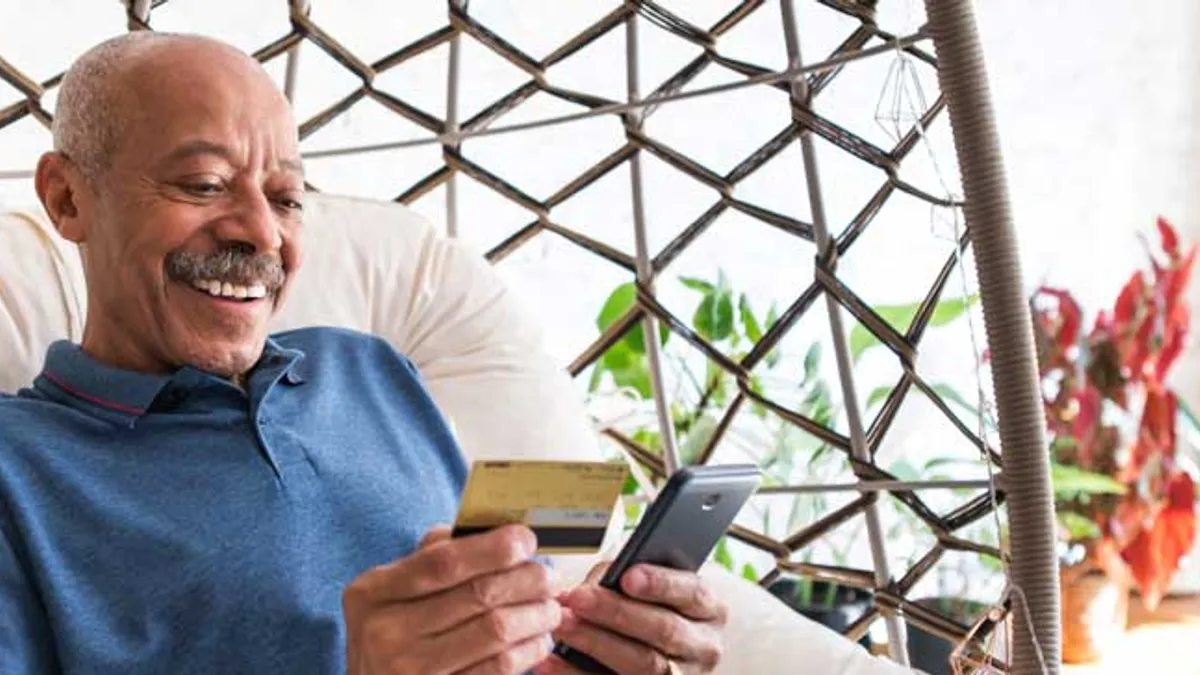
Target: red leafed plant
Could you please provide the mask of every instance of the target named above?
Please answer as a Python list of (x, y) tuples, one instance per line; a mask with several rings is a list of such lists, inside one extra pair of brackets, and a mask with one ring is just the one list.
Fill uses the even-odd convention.
[(1161, 249), (1149, 254), (1151, 269), (1136, 271), (1121, 290), (1112, 309), (1099, 312), (1090, 331), (1085, 329), (1082, 309), (1068, 291), (1046, 287), (1039, 289), (1032, 300), (1045, 411), (1048, 425), (1059, 528), (1063, 543), (1086, 552), (1080, 559), (1095, 562), (1111, 573), (1129, 571), (1148, 608), (1157, 605), (1196, 536), (1196, 492), (1192, 479), (1176, 463), (1178, 397), (1164, 381), (1181, 352), (1188, 332), (1189, 311), (1184, 297), (1197, 251), (1195, 244), (1183, 250), (1175, 230), (1161, 217), (1157, 223)]

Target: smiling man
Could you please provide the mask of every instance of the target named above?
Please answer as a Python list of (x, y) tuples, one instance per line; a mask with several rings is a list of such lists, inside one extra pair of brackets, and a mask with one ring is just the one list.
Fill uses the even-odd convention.
[(82, 56), (63, 79), (53, 127), (55, 148), (37, 164), (36, 191), (60, 234), (80, 247), (88, 288), (89, 311), (82, 343), (56, 342), (33, 386), (0, 402), (0, 674), (46, 673), (466, 673), (569, 672), (563, 663), (547, 658), (552, 636), (593, 654), (619, 673), (710, 673), (718, 665), (725, 609), (698, 575), (642, 566), (625, 577), (628, 599), (587, 584), (556, 597), (548, 570), (535, 560), (533, 533), (519, 526), (451, 541), (441, 524), (453, 520), (466, 472), (463, 457), (410, 362), (377, 338), (317, 327), (268, 337), (268, 326), (302, 260), (304, 184), (296, 129), (286, 100), (257, 62), (228, 45), (195, 36), (136, 33), (105, 42)]

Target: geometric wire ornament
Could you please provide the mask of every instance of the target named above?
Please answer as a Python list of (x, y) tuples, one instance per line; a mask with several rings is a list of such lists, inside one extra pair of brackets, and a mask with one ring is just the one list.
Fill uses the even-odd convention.
[[(611, 4), (611, 10), (536, 58), (479, 20), (464, 0), (449, 0), (446, 24), (368, 63), (315, 21), (308, 0), (288, 2), (290, 29), (253, 53), (263, 64), (286, 62), (285, 91), (294, 96), (301, 60), (314, 49), (333, 59), (356, 82), (350, 91), (300, 123), (300, 139), (308, 139), (366, 100), (422, 130), (422, 137), (305, 152), (307, 162), (424, 147), (440, 150), (440, 162), (417, 180), (393, 186), (393, 200), (410, 205), (444, 188), (447, 228), (452, 236), (460, 227), (458, 191), (467, 180), (526, 213), (526, 222), (486, 249), (486, 258), (496, 264), (548, 233), (629, 274), (636, 282), (636, 302), (569, 363), (570, 374), (579, 377), (633, 330), (655, 338), (664, 328), (735, 380), (738, 388), (693, 463), (710, 463), (743, 408), (760, 408), (845, 456), (850, 481), (764, 486), (758, 500), (823, 492), (855, 493), (853, 498), (780, 537), (737, 525), (729, 536), (770, 556), (775, 568), (760, 581), (765, 585), (787, 573), (869, 590), (873, 606), (845, 632), (858, 640), (879, 620), (886, 625), (892, 657), (905, 663), (905, 623), (954, 642), (959, 672), (1058, 672), (1057, 580), (1050, 525), (1049, 488), (1040, 418), (1028, 321), (1014, 274), (1016, 259), (974, 20), (968, 2), (927, 0), (928, 24), (905, 36), (880, 29), (875, 0), (819, 0), (813, 5), (838, 14), (850, 27), (833, 49), (805, 63), (802, 57), (795, 2), (731, 1), (717, 19), (700, 26), (676, 3), (635, 0)], [(706, 236), (721, 217), (734, 212), (808, 247), (815, 272), (745, 354), (733, 358), (687, 324), (663, 299), (657, 285), (667, 268)], [(965, 254), (976, 259), (995, 381), (1002, 455), (993, 437), (958, 417), (943, 391), (919, 372), (918, 355), (942, 299), (962, 281)], [(936, 235), (952, 242), (909, 324), (899, 328), (856, 291), (839, 264), (876, 225), (880, 212), (900, 197), (927, 205)], [(647, 121), (670, 105), (752, 88), (771, 91), (788, 120), (726, 170), (717, 170), (648, 130)], [(545, 194), (536, 194), (471, 152), (474, 140), (593, 119), (617, 120), (622, 132), (607, 154)], [(799, 324), (817, 315), (833, 347), (847, 423), (838, 429), (755, 385), (758, 369)], [(988, 474), (973, 480), (918, 479), (896, 475), (885, 469), (879, 455), (907, 400), (924, 396), (974, 451)], [(916, 585), (951, 551), (989, 557), (1004, 567), (1009, 583), (1002, 597), (971, 626), (911, 600)], [(634, 251), (629, 252), (589, 234), (559, 216), (564, 204), (619, 169), (629, 170)], [(688, 206), (700, 214), (657, 246), (648, 239), (642, 160), (648, 157), (702, 186), (708, 201)], [(892, 60), (873, 115), (888, 143), (875, 142), (821, 111), (823, 96), (864, 59)], [(669, 414), (671, 404), (658, 339), (644, 339), (663, 450), (659, 453), (612, 424), (602, 431), (648, 474), (661, 480), (682, 463)], [(625, 34), (624, 98), (619, 99), (552, 83), (547, 72), (595, 42)], [(467, 117), (460, 117), (461, 55), (466, 40), (522, 72), (524, 81)], [(439, 116), (377, 84), (385, 74), (444, 46), (448, 52), (445, 112)], [(870, 420), (855, 381), (847, 334), (857, 322), (899, 363), (899, 375)], [(949, 110), (967, 197), (954, 196), (943, 180), (935, 187), (907, 177), (906, 169), (926, 148), (926, 132)], [(826, 213), (818, 144), (873, 173), (872, 189), (851, 218), (836, 221)], [(723, 41), (745, 22), (768, 19), (781, 22), (788, 63), (782, 70), (748, 62), (723, 52)], [(0, 109), (0, 130), (29, 116), (48, 127), (51, 116), (42, 99), (60, 82), (61, 74), (39, 83), (0, 56), (0, 76), (21, 98)], [(932, 544), (903, 569), (886, 552), (879, 506), (887, 497), (932, 535)], [(870, 545), (870, 568), (808, 562), (796, 555), (838, 529), (863, 523)], [(786, 163), (797, 194), (812, 216), (805, 220), (744, 196), (738, 189), (765, 167)], [(640, 82), (638, 29), (657, 31), (699, 52), (676, 71), (654, 82)], [(996, 518), (999, 506), (1007, 506), (1011, 551), (970, 539), (962, 531)], [(154, 14), (168, 0), (138, 0), (125, 7), (129, 30), (154, 30)], [(532, 119), (521, 118), (522, 106), (537, 96), (568, 103), (574, 112)], [(930, 506), (928, 490), (976, 489), (975, 496), (946, 511)], [(999, 626), (1011, 625), (1010, 663), (997, 658), (990, 638)], [(942, 91), (926, 91), (917, 69), (938, 75)], [(703, 75), (721, 74), (719, 83), (697, 86)]]

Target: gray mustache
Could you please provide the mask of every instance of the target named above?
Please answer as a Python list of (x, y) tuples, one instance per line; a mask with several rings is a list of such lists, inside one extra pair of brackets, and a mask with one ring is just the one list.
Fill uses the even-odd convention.
[(261, 284), (270, 292), (278, 291), (283, 285), (286, 275), (282, 263), (278, 257), (266, 254), (254, 254), (241, 247), (231, 247), (212, 254), (177, 252), (169, 255), (166, 261), (166, 269), (169, 276), (178, 281), (189, 283), (201, 280), (213, 280), (246, 286)]

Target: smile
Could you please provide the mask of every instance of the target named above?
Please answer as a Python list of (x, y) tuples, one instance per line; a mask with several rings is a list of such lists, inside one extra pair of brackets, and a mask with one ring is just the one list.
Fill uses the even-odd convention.
[(221, 282), (214, 280), (198, 280), (191, 282), (192, 288), (214, 297), (238, 300), (258, 300), (267, 296), (266, 286), (262, 284), (246, 285), (232, 284), (228, 282)]

